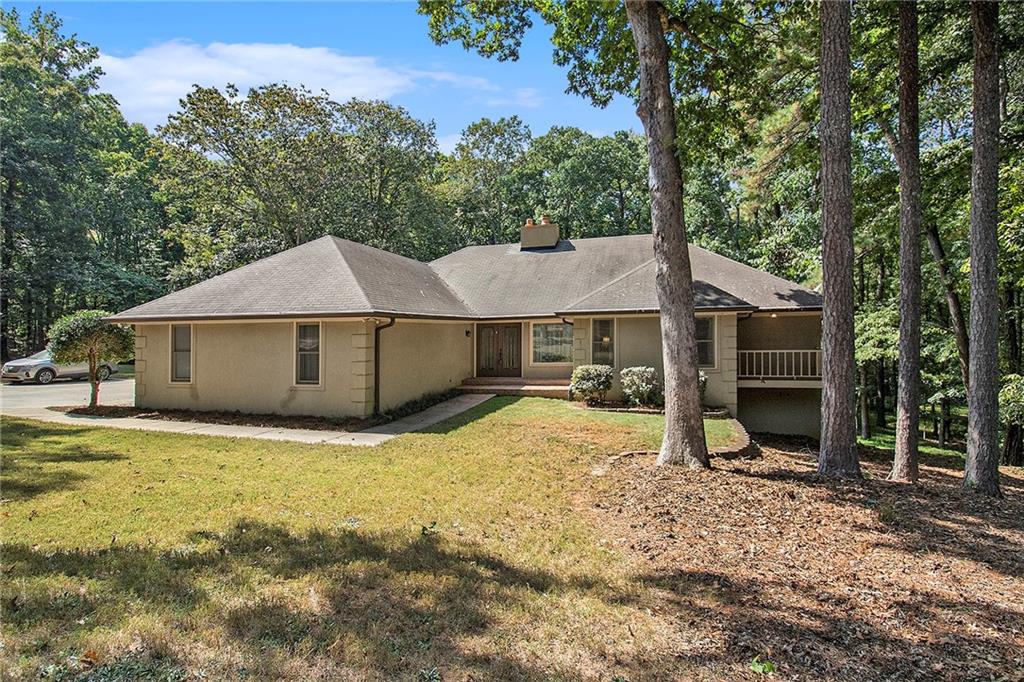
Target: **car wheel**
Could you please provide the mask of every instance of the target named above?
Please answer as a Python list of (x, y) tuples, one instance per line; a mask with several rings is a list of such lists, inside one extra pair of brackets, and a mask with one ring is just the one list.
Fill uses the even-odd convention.
[(111, 373), (109, 367), (103, 366), (97, 370), (97, 377), (100, 382), (105, 381), (110, 377)]
[(48, 384), (52, 382), (56, 376), (55, 372), (52, 369), (45, 368), (36, 373), (36, 381), (40, 384)]

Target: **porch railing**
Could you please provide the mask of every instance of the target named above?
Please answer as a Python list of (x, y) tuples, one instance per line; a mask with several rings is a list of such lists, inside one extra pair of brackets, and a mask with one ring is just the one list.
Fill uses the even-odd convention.
[(738, 355), (738, 379), (783, 380), (821, 380), (821, 350), (739, 350)]

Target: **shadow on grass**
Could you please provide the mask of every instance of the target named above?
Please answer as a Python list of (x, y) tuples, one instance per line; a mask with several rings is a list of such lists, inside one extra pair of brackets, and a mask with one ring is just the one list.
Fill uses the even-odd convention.
[(441, 434), (448, 434), (487, 416), (517, 403), (522, 398), (515, 396), (496, 396), (458, 415), (427, 428), (421, 430), (420, 433)]
[[(483, 679), (550, 680), (550, 671), (514, 656), (517, 626), (506, 626), (537, 606), (536, 597), (566, 593), (605, 596), (613, 592), (607, 584), (584, 577), (561, 578), (543, 570), (519, 567), (459, 539), (446, 540), (429, 530), (413, 538), (370, 534), (351, 529), (291, 533), (287, 528), (242, 520), (224, 534), (197, 532), (191, 539), (200, 550), (161, 551), (135, 546), (49, 552), (15, 543), (4, 548), (5, 572), (9, 586), (28, 580), (35, 585), (75, 578), (102, 583), (102, 587), (80, 592), (40, 588), (4, 597), (8, 626), (14, 631), (35, 632), (48, 626), (61, 633), (119, 628), (121, 612), (108, 609), (111, 603), (160, 612), (173, 611), (178, 622), (223, 629), (247, 664), (275, 660), (294, 667), (297, 661), (324, 676), (355, 670), (357, 677), (412, 678), (420, 669), (458, 670)], [(296, 597), (264, 586), (294, 584), (301, 585)], [(101, 601), (110, 620), (96, 620)], [(277, 674), (272, 668), (262, 673), (271, 678)]]
[(52, 428), (35, 424), (31, 425), (5, 420), (2, 438), (2, 465), (0, 469), (0, 496), (11, 501), (22, 501), (51, 492), (74, 487), (80, 482), (88, 478), (84, 467), (69, 468), (47, 467), (41, 466), (65, 464), (74, 465), (125, 460), (125, 456), (114, 452), (99, 450), (87, 444), (91, 429)]

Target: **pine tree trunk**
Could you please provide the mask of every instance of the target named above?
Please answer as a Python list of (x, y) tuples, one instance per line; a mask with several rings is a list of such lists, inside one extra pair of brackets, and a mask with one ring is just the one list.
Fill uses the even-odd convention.
[(899, 3), (899, 142), (898, 153), (900, 185), (900, 303), (898, 380), (894, 463), (889, 476), (891, 480), (916, 482), (918, 478), (918, 459), (920, 407), (921, 282), (920, 232), (921, 228), (921, 183), (919, 159), (919, 112), (918, 21), (916, 0), (905, 0)]
[(684, 464), (692, 468), (709, 467), (709, 462), (699, 396), (692, 275), (683, 212), (683, 181), (681, 164), (676, 149), (675, 109), (669, 81), (669, 50), (661, 20), (658, 3), (627, 0), (626, 10), (639, 57), (639, 99), (637, 111), (645, 130), (650, 166), (649, 180), (656, 269), (656, 287), (661, 315), (665, 394), (665, 429), (658, 464)]
[(968, 428), (964, 486), (992, 496), (999, 496), (998, 403), (998, 346), (997, 218), (999, 109), (998, 3), (974, 0), (971, 4), (974, 56), (973, 91), (972, 179), (970, 229), (971, 240), (970, 387), (968, 398)]
[(819, 473), (829, 476), (860, 477), (860, 471), (856, 441), (853, 300), (853, 247), (850, 82), (850, 3), (846, 0), (835, 1), (827, 0), (820, 5), (821, 33), (821, 118), (820, 131), (822, 168), (823, 294), (824, 300), (822, 330), (823, 370), (822, 407), (822, 434), (818, 466)]
[(861, 387), (859, 400), (860, 430), (860, 434), (862, 438), (867, 439), (872, 436), (870, 411), (868, 393), (868, 376), (866, 363), (862, 363), (860, 367), (860, 385)]
[(969, 339), (962, 305), (948, 266), (945, 251), (935, 223), (930, 223), (925, 230), (926, 237), (942, 283), (957, 345), (959, 361), (965, 393), (969, 391)]

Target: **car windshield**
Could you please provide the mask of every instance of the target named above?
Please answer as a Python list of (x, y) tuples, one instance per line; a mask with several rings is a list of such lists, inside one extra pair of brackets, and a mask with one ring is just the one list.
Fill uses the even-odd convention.
[(49, 351), (45, 350), (40, 351), (35, 354), (31, 355), (28, 359), (37, 360), (46, 360), (50, 359)]

